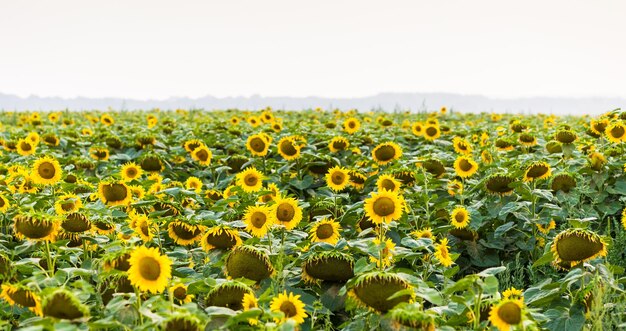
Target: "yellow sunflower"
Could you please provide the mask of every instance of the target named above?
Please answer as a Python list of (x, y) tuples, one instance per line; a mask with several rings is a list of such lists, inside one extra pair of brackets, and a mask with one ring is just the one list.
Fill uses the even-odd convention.
[(51, 157), (47, 156), (37, 159), (33, 165), (31, 173), (32, 175), (32, 180), (37, 184), (47, 185), (56, 183), (61, 180), (62, 175), (62, 171), (59, 163), (56, 159)]
[(106, 148), (99, 148), (95, 147), (90, 149), (90, 156), (95, 160), (102, 161), (106, 161), (109, 159), (110, 153), (109, 155), (109, 150)]
[(441, 131), (438, 124), (428, 124), (424, 127), (423, 132), (423, 134), (424, 138), (430, 141), (434, 141), (435, 140), (441, 136)]
[(435, 245), (435, 249), (434, 256), (439, 262), (441, 264), (446, 267), (450, 267), (451, 266), (453, 262), (450, 255), (449, 251), (448, 240), (447, 238), (443, 238), (439, 243)]
[(125, 182), (129, 182), (133, 180), (137, 179), (141, 177), (143, 173), (143, 170), (138, 165), (133, 162), (130, 162), (123, 165), (120, 171), (120, 175), (123, 181)]
[(530, 182), (539, 179), (543, 179), (548, 178), (551, 174), (551, 169), (549, 164), (545, 162), (538, 161), (531, 164), (526, 169), (524, 177), (524, 181)]
[(349, 134), (353, 134), (358, 131), (361, 125), (360, 121), (356, 118), (352, 117), (343, 122), (343, 127), (345, 132)]
[(401, 185), (401, 182), (397, 180), (394, 176), (387, 174), (386, 174), (379, 176), (379, 177), (376, 182), (377, 187), (379, 191), (386, 190), (390, 191), (394, 193), (399, 194)]
[(212, 154), (212, 152), (206, 146), (202, 145), (194, 149), (191, 153), (192, 159), (196, 161), (202, 165), (207, 166), (211, 164)]
[(179, 283), (169, 288), (169, 294), (173, 299), (173, 300), (179, 304), (183, 304), (188, 303), (192, 301), (194, 297), (194, 295), (190, 294), (188, 294), (186, 285), (182, 283)]
[(190, 176), (185, 182), (185, 188), (192, 191), (199, 193), (202, 191), (203, 182), (198, 178), (193, 176)]
[(402, 200), (399, 195), (387, 190), (382, 190), (378, 192), (372, 192), (370, 198), (365, 199), (364, 206), (366, 216), (375, 224), (388, 223), (395, 221), (401, 218), (403, 209)]
[(11, 206), (10, 202), (8, 200), (4, 195), (0, 194), (0, 213), (5, 213)]
[(213, 249), (231, 249), (242, 244), (242, 241), (237, 230), (234, 229), (227, 226), (219, 225), (208, 229), (202, 238), (202, 242), (201, 243), (203, 250), (207, 252)]
[(249, 136), (246, 142), (246, 147), (253, 155), (262, 157), (266, 155), (268, 151), (270, 142), (267, 139), (265, 135), (259, 134), (256, 134)]
[(153, 293), (160, 293), (166, 288), (168, 281), (171, 276), (171, 267), (172, 261), (165, 255), (161, 255), (157, 248), (148, 248), (144, 246), (140, 246), (131, 253), (129, 260), (130, 267), (128, 271), (128, 278), (132, 285), (138, 288), (142, 291), (149, 291)]
[(186, 151), (190, 153), (194, 151), (197, 148), (205, 145), (203, 142), (197, 139), (191, 139), (184, 142), (183, 146)]
[[(242, 300), (243, 311), (247, 311), (251, 309), (258, 308), (258, 303), (257, 299), (253, 293), (245, 293)], [(258, 324), (258, 320), (255, 318), (249, 318), (248, 320), (249, 324), (253, 326)]]
[(423, 123), (419, 122), (416, 122), (411, 125), (411, 132), (416, 136), (423, 136), (424, 134), (424, 127)]
[(453, 146), (455, 151), (459, 154), (464, 155), (470, 155), (472, 152), (472, 147), (470, 143), (464, 139), (460, 137), (454, 137), (452, 143), (453, 141)]
[(295, 198), (281, 197), (276, 199), (275, 203), (272, 207), (272, 213), (276, 222), (276, 224), (285, 226), (286, 230), (290, 230), (296, 227), (302, 219), (302, 209), (298, 206), (298, 202)]
[(58, 215), (61, 215), (75, 212), (79, 210), (82, 206), (82, 201), (77, 195), (68, 193), (63, 195), (58, 198), (54, 205), (55, 210)]
[(36, 150), (36, 145), (31, 141), (27, 139), (21, 139), (17, 142), (16, 149), (18, 154), (22, 156), (26, 156), (34, 154)]
[(275, 183), (269, 183), (266, 188), (261, 191), (268, 191), (269, 193), (261, 195), (258, 200), (259, 202), (263, 203), (267, 203), (275, 200), (275, 198), (280, 196), (280, 191), (278, 187)]
[(346, 150), (350, 145), (349, 141), (346, 138), (342, 137), (333, 137), (330, 142), (329, 144), (329, 148), (331, 152), (335, 153)]
[(450, 221), (453, 226), (458, 229), (462, 229), (467, 227), (468, 226), (470, 221), (470, 217), (469, 213), (465, 207), (463, 206), (457, 206), (452, 212), (450, 217)]
[(402, 151), (401, 147), (397, 144), (393, 142), (386, 142), (378, 145), (372, 150), (372, 154), (373, 160), (379, 164), (379, 165), (383, 165), (398, 159), (402, 156)]
[(314, 224), (310, 231), (309, 231), (311, 242), (315, 243), (318, 242), (325, 242), (334, 245), (339, 241), (341, 228), (340, 224), (331, 219), (322, 219)]
[(287, 136), (289, 137), (284, 137), (279, 140), (277, 144), (277, 148), (278, 152), (284, 159), (288, 161), (296, 159), (300, 156), (301, 145), (297, 143), (295, 136)]
[(100, 119), (100, 122), (105, 125), (108, 126), (114, 124), (114, 119), (108, 114), (103, 114)]
[(470, 177), (476, 173), (478, 169), (478, 165), (471, 157), (465, 156), (459, 156), (454, 163), (454, 168), (458, 176), (465, 178)]
[(284, 318), (276, 322), (283, 322), (291, 318), (296, 324), (300, 324), (304, 323), (304, 319), (308, 316), (305, 310), (305, 304), (299, 299), (301, 295), (294, 295), (291, 291), (288, 295), (286, 291), (273, 298), (270, 304), (270, 310), (273, 312), (281, 312), (284, 314)]
[(417, 238), (426, 238), (433, 239), (434, 237), (432, 230), (430, 227), (426, 227), (428, 228), (419, 229), (412, 232), (412, 235)]
[(623, 123), (619, 122), (614, 122), (607, 126), (605, 130), (605, 134), (608, 140), (614, 143), (620, 143), (626, 141), (626, 127)]
[(523, 299), (523, 292), (513, 287), (510, 287), (502, 293), (503, 298), (506, 299), (512, 298), (513, 299)]
[(16, 305), (27, 308), (37, 315), (42, 317), (42, 313), (41, 302), (39, 296), (34, 292), (27, 288), (21, 285), (1, 284), (2, 291), (0, 294), (0, 298), (4, 299), (11, 305)]
[(454, 196), (458, 194), (462, 194), (464, 188), (463, 183), (457, 180), (453, 180), (449, 182), (447, 186), (447, 192), (452, 196)]
[(246, 225), (245, 230), (249, 232), (254, 236), (260, 238), (264, 237), (271, 226), (274, 222), (274, 215), (271, 207), (264, 205), (262, 206), (249, 206), (246, 210), (243, 220)]
[(141, 238), (145, 243), (151, 241), (154, 235), (152, 228), (152, 223), (146, 215), (137, 215), (133, 220), (133, 225), (132, 227), (134, 230)]
[(519, 325), (523, 320), (523, 304), (521, 300), (517, 299), (505, 299), (492, 307), (489, 313), (489, 321), (500, 331), (509, 331), (511, 327)]
[(32, 142), (34, 146), (38, 145), (40, 141), (40, 137), (38, 133), (36, 132), (31, 132), (27, 135), (26, 139)]
[(336, 192), (340, 192), (348, 186), (350, 178), (349, 170), (339, 166), (336, 166), (328, 170), (328, 172), (325, 176), (326, 182), (329, 188)]
[[(384, 248), (378, 252), (381, 256), (378, 258), (371, 256), (369, 257), (370, 261), (375, 263), (379, 267), (386, 267), (392, 264), (394, 258), (393, 254), (396, 246), (390, 238), (387, 238), (384, 242)], [(379, 238), (373, 238), (373, 245), (378, 246), (382, 244)]]
[(257, 192), (261, 190), (263, 185), (262, 180), (263, 182), (264, 177), (262, 173), (253, 167), (250, 167), (236, 175), (236, 184), (243, 189), (243, 191), (248, 193)]
[(98, 196), (103, 203), (110, 206), (124, 205), (128, 205), (132, 198), (132, 194), (129, 187), (125, 183), (121, 182), (109, 181), (101, 181), (98, 186)]
[(568, 229), (559, 233), (554, 239), (551, 248), (555, 265), (567, 264), (570, 266), (574, 266), (580, 263), (591, 260), (597, 257), (602, 257), (607, 255), (607, 245), (601, 236), (589, 230), (581, 229)]
[(188, 246), (193, 244), (201, 238), (202, 233), (205, 227), (200, 225), (195, 225), (189, 224), (181, 220), (177, 220), (169, 223), (168, 226), (168, 235), (176, 244), (184, 246)]

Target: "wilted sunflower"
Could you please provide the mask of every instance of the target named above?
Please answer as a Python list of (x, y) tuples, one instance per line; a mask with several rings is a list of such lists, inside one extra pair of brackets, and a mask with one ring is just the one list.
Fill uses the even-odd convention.
[(272, 211), (276, 224), (285, 226), (286, 230), (290, 230), (296, 227), (302, 219), (302, 211), (298, 204), (297, 200), (293, 198), (283, 197), (277, 199), (272, 207)]
[(258, 156), (264, 156), (267, 154), (269, 147), (269, 143), (265, 135), (259, 134), (255, 134), (247, 137), (246, 147), (253, 155)]
[(270, 310), (273, 312), (281, 312), (285, 315), (281, 322), (291, 319), (297, 324), (301, 324), (304, 323), (304, 319), (308, 316), (305, 310), (305, 304), (299, 299), (301, 295), (294, 295), (291, 291), (288, 295), (286, 291), (273, 298), (270, 304)]
[(330, 189), (336, 192), (340, 192), (348, 186), (350, 178), (349, 171), (348, 169), (338, 166), (334, 166), (336, 167), (331, 168), (325, 176), (326, 182)]
[(142, 291), (149, 291), (153, 293), (160, 293), (166, 288), (168, 280), (171, 276), (171, 267), (172, 261), (165, 255), (161, 255), (157, 248), (148, 248), (144, 246), (138, 246), (131, 254), (129, 259), (130, 267), (128, 271), (128, 278), (133, 286), (135, 286)]
[(444, 164), (440, 161), (436, 159), (428, 159), (421, 162), (420, 165), (425, 170), (436, 178), (441, 178), (445, 173), (445, 168)]
[(173, 299), (173, 300), (179, 304), (183, 304), (188, 303), (192, 301), (194, 297), (194, 295), (190, 294), (188, 294), (186, 285), (182, 283), (179, 283), (169, 288), (169, 294)]
[(523, 320), (523, 302), (519, 299), (503, 299), (502, 301), (492, 307), (489, 314), (489, 321), (500, 331), (509, 331), (511, 327), (519, 325)]
[(59, 138), (54, 134), (52, 133), (50, 133), (43, 136), (42, 135), (42, 140), (46, 145), (53, 146), (58, 146), (60, 142)]
[(466, 228), (469, 224), (470, 220), (470, 216), (468, 210), (463, 206), (456, 206), (452, 212), (450, 217), (450, 221), (453, 226), (458, 229)]
[(435, 244), (435, 249), (434, 256), (439, 262), (441, 264), (446, 267), (450, 267), (451, 266), (453, 262), (449, 253), (448, 239), (446, 238), (442, 238), (439, 244)]
[(378, 177), (376, 184), (379, 191), (386, 190), (390, 191), (394, 193), (399, 194), (401, 185), (400, 181), (397, 180), (394, 176), (386, 174), (385, 174)]
[(264, 177), (262, 173), (253, 167), (250, 167), (236, 175), (236, 180), (237, 186), (242, 187), (243, 191), (249, 193), (256, 192), (260, 191), (263, 185), (262, 181)]
[(301, 147), (296, 141), (296, 137), (292, 136), (288, 136), (280, 139), (277, 144), (277, 148), (278, 152), (284, 159), (288, 161), (297, 159), (300, 155), (300, 151)]
[(342, 137), (333, 137), (328, 145), (331, 152), (335, 153), (346, 150), (350, 145), (349, 141), (346, 138)]
[(546, 151), (551, 154), (562, 153), (563, 149), (562, 150), (562, 146), (560, 142), (552, 140), (554, 141), (550, 141), (544, 146), (546, 147)]
[(569, 129), (561, 129), (556, 132), (556, 133), (554, 137), (555, 140), (563, 144), (570, 144), (574, 142), (577, 138), (577, 136), (575, 132)]
[(43, 214), (23, 215), (19, 214), (13, 218), (15, 235), (20, 239), (27, 239), (37, 241), (54, 241), (59, 229), (59, 224), (58, 220), (47, 214)]
[(212, 153), (209, 149), (209, 148), (203, 145), (194, 149), (191, 153), (191, 155), (192, 159), (196, 161), (202, 165), (206, 166), (210, 165), (212, 157)]
[(61, 179), (62, 175), (62, 171), (59, 163), (56, 159), (51, 157), (46, 156), (41, 158), (37, 159), (33, 165), (31, 173), (32, 179), (36, 184), (48, 185), (55, 184)]
[(322, 219), (314, 224), (309, 232), (310, 238), (313, 243), (319, 242), (323, 242), (328, 243), (332, 245), (336, 244), (340, 238), (340, 234), (341, 228), (340, 224), (331, 219)]
[(551, 174), (551, 169), (549, 164), (541, 161), (537, 161), (528, 166), (525, 172), (524, 181), (530, 182), (539, 179), (543, 179), (548, 178)]
[(320, 281), (339, 282), (345, 282), (354, 277), (354, 259), (348, 254), (335, 251), (318, 251), (309, 256), (302, 264), (302, 272), (301, 277), (304, 282), (310, 284), (316, 284)]
[(242, 244), (242, 241), (237, 230), (231, 228), (223, 225), (219, 225), (208, 229), (202, 238), (201, 245), (203, 250), (207, 252), (215, 248), (227, 250)]
[(234, 279), (240, 278), (244, 278), (258, 282), (269, 277), (274, 273), (274, 269), (268, 255), (260, 249), (249, 245), (241, 245), (234, 248), (228, 255), (224, 265), (227, 276)]
[(566, 263), (573, 267), (578, 264), (595, 258), (601, 256), (606, 256), (607, 252), (607, 245), (599, 235), (591, 231), (583, 229), (568, 229), (559, 233), (554, 239), (551, 248), (554, 259), (554, 263), (558, 265)]
[(478, 165), (471, 157), (465, 156), (459, 156), (454, 163), (454, 168), (458, 176), (465, 178), (470, 177), (476, 173), (478, 169)]
[(372, 192), (370, 198), (365, 199), (364, 205), (365, 213), (375, 224), (387, 223), (398, 220), (402, 217), (402, 199), (397, 194), (387, 190), (382, 190), (378, 192)]
[(512, 194), (515, 189), (509, 186), (516, 180), (513, 177), (505, 174), (494, 174), (486, 178), (484, 184), (486, 189), (488, 193), (504, 196)]
[(122, 182), (108, 181), (101, 181), (98, 186), (98, 196), (103, 203), (109, 206), (125, 205), (129, 204), (132, 198), (131, 192), (129, 188), (126, 184)]
[(53, 292), (45, 296), (42, 301), (42, 312), (44, 316), (60, 319), (75, 320), (90, 316), (89, 315), (89, 309), (86, 305), (82, 304), (74, 294), (64, 289), (58, 289)]
[(501, 138), (500, 138), (496, 140), (495, 144), (496, 148), (500, 151), (511, 151), (515, 149), (515, 148), (512, 142), (507, 139)]
[(372, 156), (375, 162), (376, 162), (380, 165), (386, 164), (398, 159), (402, 156), (402, 148), (397, 144), (393, 142), (387, 142), (377, 145), (372, 151)]
[(352, 117), (347, 119), (347, 120), (343, 122), (343, 128), (345, 132), (349, 134), (353, 134), (358, 131), (361, 125), (360, 121), (356, 118)]
[(464, 155), (470, 155), (472, 152), (472, 147), (470, 143), (464, 139), (460, 137), (454, 137), (452, 141), (453, 143), (454, 150), (459, 154)]
[(11, 305), (18, 305), (27, 308), (40, 317), (42, 314), (41, 307), (41, 303), (39, 298), (37, 294), (29, 289), (21, 285), (13, 285), (6, 283), (8, 284), (2, 284), (2, 291), (0, 294), (0, 298), (4, 299)]
[(430, 141), (434, 141), (435, 140), (441, 136), (441, 132), (440, 128), (438, 124), (428, 124), (424, 127), (423, 134), (424, 138)]
[(242, 304), (244, 295), (247, 293), (253, 293), (252, 289), (247, 285), (241, 282), (235, 281), (227, 281), (216, 286), (209, 292), (205, 300), (205, 305), (210, 306), (225, 307), (234, 310), (240, 310), (243, 308)]
[(141, 177), (143, 173), (143, 171), (138, 165), (133, 162), (130, 162), (123, 165), (120, 171), (120, 175), (123, 181), (125, 182), (129, 182), (133, 180), (137, 179)]
[[(358, 305), (372, 310), (378, 312), (384, 313), (390, 310), (402, 302), (411, 302), (414, 297), (414, 293), (406, 293), (406, 290), (412, 289), (411, 285), (399, 275), (394, 273), (380, 272), (371, 272), (359, 276), (352, 284), (349, 288), (348, 298), (354, 301)], [(405, 291), (404, 295), (397, 295), (391, 299), (389, 298), (401, 291)]]
[(250, 232), (254, 236), (260, 238), (264, 237), (271, 226), (274, 222), (274, 215), (271, 207), (264, 205), (262, 206), (249, 206), (246, 210), (243, 220), (246, 225), (246, 231)]
[(79, 210), (82, 206), (82, 201), (77, 195), (73, 194), (64, 194), (58, 198), (54, 205), (55, 210), (58, 215), (61, 215), (75, 212)]
[(36, 145), (31, 141), (27, 139), (21, 139), (17, 142), (16, 149), (18, 154), (22, 156), (26, 156), (34, 154), (36, 150)]
[[(626, 127), (623, 123), (619, 122), (614, 122), (607, 126), (605, 130), (605, 134), (608, 140), (614, 143), (620, 143), (626, 141)], [(18, 142), (18, 146), (19, 148), (19, 144)]]

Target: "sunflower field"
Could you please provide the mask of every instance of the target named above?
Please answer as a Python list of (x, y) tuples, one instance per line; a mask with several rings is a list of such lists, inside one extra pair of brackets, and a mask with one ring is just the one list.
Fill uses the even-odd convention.
[(599, 330), (626, 329), (626, 222), (625, 113), (617, 109), (596, 117), (504, 114), (465, 114), (443, 109), (429, 112), (283, 111), (268, 108), (257, 111), (158, 110), (126, 112), (106, 111), (4, 112), (0, 113), (0, 330)]

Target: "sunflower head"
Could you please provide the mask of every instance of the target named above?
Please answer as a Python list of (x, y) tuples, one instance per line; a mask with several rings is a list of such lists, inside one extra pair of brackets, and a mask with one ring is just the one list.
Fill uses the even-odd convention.
[(364, 208), (367, 216), (376, 224), (387, 223), (398, 220), (402, 217), (403, 211), (402, 201), (398, 194), (383, 189), (379, 192), (373, 192), (370, 197), (365, 200)]
[(533, 146), (537, 144), (537, 138), (533, 135), (529, 133), (521, 133), (518, 139), (521, 144), (525, 146), (529, 147)]
[(12, 305), (16, 305), (27, 308), (40, 317), (42, 314), (41, 307), (41, 303), (38, 295), (26, 287), (18, 284), (13, 285), (9, 284), (1, 284), (2, 291), (0, 294), (0, 298), (5, 300)]
[(455, 227), (455, 228), (460, 229), (466, 228), (469, 224), (470, 220), (470, 215), (467, 209), (463, 206), (459, 206), (455, 207), (451, 214), (450, 219), (451, 224)]
[(293, 320), (296, 324), (300, 324), (304, 323), (304, 319), (308, 316), (304, 308), (305, 304), (299, 299), (301, 295), (294, 295), (291, 291), (288, 295), (286, 291), (273, 298), (270, 304), (270, 310), (273, 312), (279, 312), (283, 313), (283, 317), (282, 322), (289, 319)]
[(249, 158), (243, 155), (236, 154), (231, 156), (226, 160), (226, 165), (230, 168), (227, 173), (233, 174), (238, 173), (242, 171), (244, 166), (250, 162)]
[(495, 145), (498, 150), (503, 151), (510, 151), (514, 149), (515, 148), (512, 142), (507, 139), (503, 138), (500, 138), (496, 140)]
[(166, 331), (201, 331), (205, 329), (201, 324), (197, 317), (187, 314), (177, 313), (170, 317), (162, 323), (161, 330)]
[(346, 150), (350, 145), (349, 141), (346, 138), (342, 137), (333, 137), (329, 143), (329, 148), (331, 152), (335, 153)]
[(420, 305), (416, 303), (401, 303), (388, 312), (391, 318), (394, 322), (406, 327), (417, 330), (430, 331), (435, 331), (435, 318), (431, 315), (424, 311)]
[(551, 154), (562, 153), (563, 151), (561, 143), (557, 141), (553, 140), (551, 141), (550, 141), (545, 145), (547, 152)]
[(445, 167), (443, 163), (439, 160), (432, 158), (428, 159), (421, 162), (421, 167), (436, 178), (442, 178), (445, 173)]
[(260, 191), (263, 185), (262, 181), (264, 177), (262, 173), (253, 167), (249, 167), (242, 172), (236, 175), (236, 182), (238, 186), (242, 188), (245, 192), (249, 193), (256, 192)]
[(324, 251), (320, 252), (315, 252), (304, 261), (302, 265), (302, 277), (306, 282), (313, 283), (317, 282), (318, 280), (332, 282), (346, 282), (354, 276), (354, 259), (349, 255), (344, 253), (332, 251)]
[(42, 305), (42, 311), (44, 316), (59, 319), (75, 320), (84, 318), (89, 316), (89, 308), (81, 303), (75, 295), (67, 290), (63, 289), (58, 289), (43, 298)]
[(413, 288), (408, 282), (396, 274), (376, 271), (364, 274), (358, 277), (349, 289), (349, 298), (353, 300), (357, 305), (365, 307), (381, 313), (385, 313), (393, 308), (397, 305), (403, 302), (410, 302), (414, 299), (414, 294), (406, 294), (390, 299), (389, 298), (397, 292)]
[(497, 195), (504, 196), (512, 194), (515, 189), (509, 186), (516, 180), (512, 176), (505, 174), (495, 174), (488, 177), (484, 182), (485, 188), (489, 193)]
[(296, 141), (296, 137), (292, 136), (288, 136), (280, 139), (277, 144), (278, 153), (286, 160), (290, 161), (298, 158), (300, 155), (301, 145)]
[(39, 213), (30, 213), (28, 214), (19, 214), (13, 218), (15, 234), (17, 238), (38, 241), (55, 241), (59, 228), (59, 222), (53, 217), (47, 214)]
[(269, 277), (274, 273), (274, 269), (267, 254), (259, 249), (248, 245), (242, 245), (235, 248), (231, 251), (226, 259), (225, 265), (225, 269), (228, 276), (234, 279), (241, 278), (246, 278), (258, 282)]
[(464, 155), (468, 155), (472, 153), (472, 147), (470, 143), (464, 139), (460, 137), (454, 137), (452, 141), (454, 149), (458, 154)]
[(598, 152), (592, 152), (589, 156), (588, 160), (590, 168), (596, 171), (601, 171), (608, 162), (605, 156), (602, 154)]
[(471, 157), (465, 156), (459, 156), (454, 163), (454, 168), (458, 176), (465, 178), (470, 177), (476, 173), (478, 169), (478, 165)]
[(551, 183), (551, 189), (556, 192), (561, 191), (568, 194), (571, 190), (577, 186), (576, 178), (571, 174), (566, 172), (565, 173), (561, 173), (554, 176)]
[(187, 246), (191, 245), (200, 240), (204, 228), (200, 225), (193, 225), (181, 220), (176, 220), (168, 224), (168, 234), (171, 239), (178, 245)]
[(449, 251), (448, 240), (447, 238), (443, 238), (438, 244), (435, 244), (435, 249), (434, 256), (439, 262), (441, 264), (446, 267), (448, 267), (452, 265), (453, 261)]
[(492, 307), (489, 314), (489, 320), (493, 326), (497, 327), (501, 331), (510, 330), (510, 327), (518, 325), (522, 322), (524, 313), (523, 312), (523, 302), (518, 299), (505, 299), (500, 302)]
[(343, 126), (345, 132), (349, 134), (353, 134), (358, 131), (361, 125), (360, 121), (356, 118), (355, 117), (351, 117), (344, 121)]
[(398, 159), (402, 156), (402, 151), (401, 147), (397, 144), (393, 142), (386, 142), (378, 145), (372, 150), (372, 154), (373, 160), (379, 164), (379, 165), (383, 165), (391, 162)]
[(192, 150), (191, 155), (192, 159), (196, 161), (200, 164), (206, 166), (211, 165), (212, 153), (209, 148), (204, 145), (202, 145)]
[(156, 173), (161, 172), (164, 168), (163, 162), (160, 157), (154, 154), (145, 154), (140, 161), (139, 166), (140, 166), (142, 170), (147, 171), (145, 172)]
[(323, 219), (313, 224), (313, 225), (309, 232), (310, 236), (311, 242), (323, 242), (328, 243), (332, 245), (336, 244), (340, 237), (340, 233), (341, 227), (339, 223), (331, 219)]
[(188, 294), (186, 285), (182, 283), (179, 283), (169, 288), (169, 295), (171, 295), (175, 301), (181, 304), (187, 303), (191, 302), (194, 296), (195, 295)]
[(67, 232), (74, 233), (83, 233), (92, 230), (92, 223), (84, 214), (74, 212), (66, 214), (64, 219), (61, 224), (62, 229)]
[(160, 293), (166, 288), (168, 280), (171, 276), (171, 266), (172, 262), (167, 256), (160, 253), (157, 248), (148, 248), (144, 246), (138, 246), (130, 255), (129, 261), (130, 267), (128, 271), (128, 277), (132, 285), (143, 291), (149, 291), (153, 293)]
[(122, 166), (120, 173), (121, 178), (126, 182), (129, 182), (133, 180), (138, 179), (142, 176), (143, 172), (142, 168), (133, 162), (129, 162)]
[(399, 193), (401, 184), (394, 176), (386, 174), (380, 176), (377, 180), (376, 184), (378, 188), (379, 191), (383, 190), (387, 190), (395, 193)]
[(265, 156), (268, 151), (270, 142), (267, 140), (266, 136), (259, 134), (255, 134), (248, 137), (246, 144), (247, 149), (255, 156)]
[(607, 252), (607, 245), (604, 240), (597, 234), (589, 230), (581, 229), (569, 229), (561, 232), (554, 238), (551, 248), (554, 258), (554, 263), (559, 264), (562, 262), (568, 263), (573, 266), (600, 256), (606, 256)]
[(543, 179), (548, 178), (551, 174), (551, 169), (549, 164), (541, 161), (537, 161), (530, 164), (526, 169), (524, 177), (524, 181), (533, 181), (539, 179)]
[(559, 129), (555, 134), (554, 139), (559, 142), (563, 144), (570, 144), (574, 142), (577, 138), (577, 136), (575, 132), (569, 129)]
[(98, 196), (103, 203), (110, 206), (124, 205), (128, 205), (132, 198), (132, 194), (128, 186), (124, 182), (108, 181), (101, 181), (98, 186)]
[(626, 140), (626, 127), (623, 123), (619, 122), (614, 122), (607, 126), (605, 130), (605, 134), (608, 140), (614, 143), (620, 143)]
[(325, 177), (327, 185), (331, 189), (336, 192), (340, 192), (348, 186), (350, 179), (349, 170), (339, 166), (335, 166), (329, 170)]
[(208, 294), (205, 300), (206, 306), (212, 306), (225, 307), (234, 310), (243, 310), (243, 298), (245, 294), (253, 294), (252, 289), (243, 283), (235, 281), (227, 281), (213, 288)]
[(62, 177), (62, 171), (59, 162), (55, 159), (51, 157), (45, 156), (35, 161), (32, 168), (32, 178), (35, 184), (40, 184), (47, 185), (54, 184), (60, 181)]
[(298, 205), (297, 200), (293, 198), (281, 197), (283, 198), (276, 199), (275, 203), (272, 207), (272, 211), (276, 224), (285, 226), (286, 230), (290, 230), (294, 228), (299, 224), (302, 219), (302, 209)]
[(424, 127), (423, 132), (423, 136), (426, 140), (433, 141), (440, 137), (441, 135), (441, 130), (438, 124), (429, 123)]
[(207, 251), (214, 249), (222, 249), (227, 250), (237, 246), (241, 245), (242, 241), (237, 230), (231, 228), (227, 226), (219, 225), (208, 229), (202, 238), (201, 244), (203, 249)]

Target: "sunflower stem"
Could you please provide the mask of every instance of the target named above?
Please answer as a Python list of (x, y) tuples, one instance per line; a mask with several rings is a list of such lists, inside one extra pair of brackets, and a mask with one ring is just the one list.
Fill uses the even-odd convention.
[(50, 278), (54, 276), (54, 267), (50, 252), (49, 241), (47, 240), (45, 240), (45, 251), (47, 260), (48, 270), (48, 275)]
[(138, 289), (135, 286), (135, 294), (136, 298), (137, 310), (139, 314), (140, 321), (140, 325), (143, 325), (143, 316), (141, 312), (140, 312), (142, 304), (141, 300), (141, 296)]

